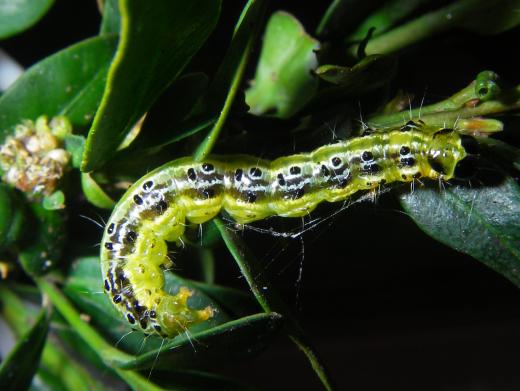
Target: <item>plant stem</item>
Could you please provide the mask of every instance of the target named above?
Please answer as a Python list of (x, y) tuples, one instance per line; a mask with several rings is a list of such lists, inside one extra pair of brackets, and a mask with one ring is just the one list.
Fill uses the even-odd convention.
[[(457, 25), (475, 11), (476, 8), (483, 5), (481, 0), (461, 0), (440, 9), (423, 15), (386, 33), (372, 39), (368, 43), (365, 49), (365, 55), (389, 53), (395, 52), (403, 48), (445, 31)], [(357, 51), (357, 44), (349, 49), (350, 55), (355, 55)]]

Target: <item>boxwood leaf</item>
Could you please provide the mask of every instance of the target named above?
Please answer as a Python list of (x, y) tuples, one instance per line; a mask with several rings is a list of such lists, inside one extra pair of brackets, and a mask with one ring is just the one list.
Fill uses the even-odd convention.
[(65, 115), (75, 127), (85, 126), (91, 120), (100, 100), (108, 67), (115, 48), (116, 38), (108, 36), (104, 36), (86, 40), (65, 49), (39, 62), (23, 74), (0, 98), (0, 143), (11, 133), (14, 126), (20, 123), (25, 119), (34, 119), (44, 114), (50, 117), (58, 115)]
[(100, 107), (97, 113), (87, 139), (82, 167), (82, 171), (90, 171), (99, 167), (111, 157), (130, 130), (171, 82), (176, 79), (192, 57), (199, 49), (214, 28), (220, 12), (220, 0), (196, 0), (188, 2), (177, 0), (163, 0), (151, 2), (120, 0), (119, 5), (121, 16), (121, 37), (115, 59), (109, 72), (108, 81)]
[[(110, 302), (107, 295), (101, 292), (102, 282), (99, 258), (95, 257), (85, 257), (77, 260), (73, 265), (63, 290), (66, 294), (76, 305), (80, 309), (90, 316), (93, 324), (110, 336), (113, 340), (118, 342), (119, 347), (131, 352), (139, 352), (153, 350), (159, 347), (162, 343), (162, 339), (154, 336), (147, 337), (141, 332), (130, 333), (131, 329), (129, 323), (118, 313)], [(195, 292), (189, 302), (193, 307), (202, 308), (210, 305), (218, 310), (212, 319), (190, 328), (190, 332), (206, 329), (230, 320), (226, 313), (220, 308), (218, 304), (203, 293), (188, 281), (168, 272), (165, 276), (165, 290), (175, 292), (181, 286), (186, 286)]]
[(50, 316), (46, 309), (42, 309), (37, 318), (33, 327), (23, 334), (18, 342), (10, 353), (0, 365), (0, 389), (7, 391), (11, 391), (23, 390), (28, 388), (38, 367), (42, 351), (45, 344), (49, 323)]
[(520, 287), (520, 188), (512, 178), (506, 177), (497, 185), (479, 185), (475, 184), (471, 187), (457, 185), (448, 187), (444, 190), (430, 189), (421, 189), (412, 193), (403, 195), (401, 201), (402, 205), (422, 230), (437, 240), (457, 250), (470, 255), (503, 275)]
[(318, 79), (310, 73), (317, 65), (316, 51), (319, 47), (319, 42), (307, 34), (301, 24), (291, 15), (285, 12), (276, 12), (271, 17), (267, 25), (262, 48), (254, 79), (251, 86), (246, 92), (246, 102), (250, 107), (250, 111), (255, 114), (275, 113), (274, 115), (284, 118), (289, 117), (305, 105), (313, 96), (318, 86)]
[(55, 0), (0, 0), (0, 39), (6, 38), (28, 29), (38, 21), (42, 17), (43, 17), (53, 4)]

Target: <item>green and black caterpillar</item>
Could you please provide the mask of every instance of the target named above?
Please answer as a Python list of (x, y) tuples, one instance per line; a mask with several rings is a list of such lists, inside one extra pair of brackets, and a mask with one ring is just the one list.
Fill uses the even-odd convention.
[(212, 156), (200, 163), (189, 157), (173, 161), (149, 173), (134, 184), (116, 206), (106, 226), (102, 242), (101, 259), (105, 290), (117, 308), (131, 324), (147, 333), (155, 333), (164, 337), (172, 337), (184, 331), (189, 325), (209, 319), (214, 313), (213, 308), (193, 309), (186, 303), (192, 292), (183, 287), (173, 296), (164, 291), (164, 270), (172, 266), (166, 242), (180, 242), (187, 222), (198, 224), (207, 222), (224, 209), (237, 223), (245, 224), (271, 216), (298, 217), (308, 215), (321, 201), (336, 202), (345, 200), (362, 191), (375, 191), (383, 185), (398, 182), (410, 182), (417, 178), (447, 181), (453, 178), (456, 166), (471, 153), (475, 140), (469, 136), (463, 136), (454, 130), (428, 127), (422, 121), (410, 122), (401, 127), (378, 132), (367, 132), (362, 136), (334, 144), (323, 146), (311, 152), (284, 157), (269, 161), (246, 155), (230, 156)]

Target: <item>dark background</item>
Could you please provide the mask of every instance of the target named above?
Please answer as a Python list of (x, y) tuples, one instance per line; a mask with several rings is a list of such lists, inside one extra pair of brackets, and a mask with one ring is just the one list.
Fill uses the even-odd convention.
[[(517, 365), (520, 345), (520, 291), (504, 278), (473, 259), (434, 241), (421, 232), (401, 209), (394, 194), (384, 194), (377, 202), (355, 205), (334, 218), (331, 227), (326, 224), (304, 235), (304, 258), (300, 240), (286, 240), (248, 231), (244, 233), (245, 240), (260, 254), (273, 281), (279, 286), (287, 301), (297, 308), (302, 324), (312, 337), (340, 390), (520, 390), (520, 372)], [(519, 29), (498, 36), (480, 37), (460, 31), (454, 31), (407, 50), (401, 57), (396, 84), (430, 101), (439, 100), (462, 88), (484, 69), (494, 70), (511, 83), (520, 83), (518, 51)], [(73, 1), (59, 0), (49, 14), (34, 29), (1, 43), (2, 47), (25, 66), (29, 66), (44, 57), (73, 43), (97, 33), (99, 21), (95, 1)], [(265, 389), (320, 389), (319, 384), (302, 354), (284, 338), (280, 336), (264, 354), (248, 362), (218, 365), (222, 371)], [(222, 54), (242, 4), (238, 1), (226, 1), (221, 26), (204, 50), (213, 50), (215, 59)], [(328, 2), (303, 6), (301, 1), (284, 1), (280, 8), (291, 11), (312, 33)], [(219, 283), (247, 288), (230, 256), (223, 250), (219, 254), (217, 277)], [(88, 222), (78, 219), (76, 235), (101, 236)], [(207, 63), (197, 56), (196, 64), (211, 73), (218, 60)], [(334, 207), (322, 206), (315, 214), (325, 216), (334, 211)], [(277, 228), (295, 227), (299, 223), (274, 223)], [(87, 207), (86, 214), (95, 215), (96, 211)], [(301, 281), (297, 283), (301, 264), (303, 272)]]

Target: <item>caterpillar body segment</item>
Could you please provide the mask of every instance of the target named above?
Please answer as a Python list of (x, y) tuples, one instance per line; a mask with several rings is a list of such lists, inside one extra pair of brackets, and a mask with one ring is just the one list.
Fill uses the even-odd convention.
[(191, 325), (212, 318), (213, 308), (192, 309), (187, 301), (191, 294), (188, 288), (182, 288), (175, 294), (165, 293), (163, 269), (172, 267), (166, 242), (180, 242), (186, 223), (205, 223), (224, 209), (237, 223), (245, 224), (271, 216), (296, 217), (307, 215), (322, 201), (335, 202), (344, 200), (360, 191), (370, 191), (385, 183), (408, 182), (420, 177), (436, 180), (450, 180), (453, 176), (456, 165), (467, 156), (459, 133), (449, 129), (432, 129), (420, 124), (376, 133), (321, 147), (311, 152), (284, 157), (269, 161), (246, 155), (228, 156), (213, 156), (202, 162), (196, 162), (189, 158), (175, 160), (147, 174), (131, 187), (116, 206), (107, 224), (102, 242), (101, 259), (105, 290), (117, 308), (131, 324), (147, 333), (155, 333), (165, 337), (173, 337)]

